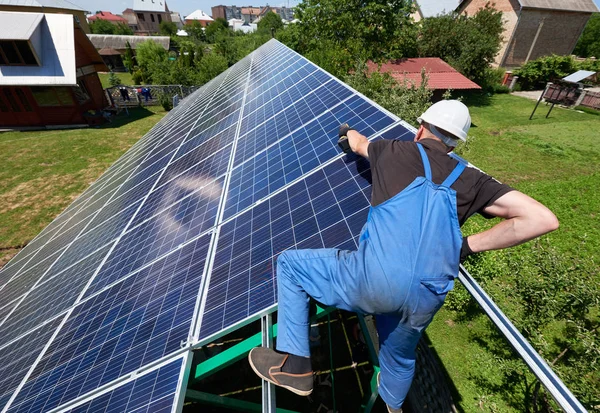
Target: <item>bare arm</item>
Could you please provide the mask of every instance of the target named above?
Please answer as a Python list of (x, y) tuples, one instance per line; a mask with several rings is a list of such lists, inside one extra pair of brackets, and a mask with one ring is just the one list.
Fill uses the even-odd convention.
[(368, 159), (368, 148), (369, 142), (366, 137), (361, 134), (355, 130), (350, 130), (347, 134), (348, 141), (351, 149), (353, 152), (364, 157)]
[(548, 208), (532, 198), (518, 191), (511, 191), (500, 197), (495, 202), (484, 209), (487, 214), (506, 219), (490, 229), (480, 233), (469, 236), (468, 241), (469, 246), (473, 252), (479, 252), (515, 246), (557, 229), (559, 225), (558, 219)]

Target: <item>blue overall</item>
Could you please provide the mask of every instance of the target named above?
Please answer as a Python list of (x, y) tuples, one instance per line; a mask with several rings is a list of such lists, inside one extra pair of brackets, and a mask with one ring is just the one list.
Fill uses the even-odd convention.
[(282, 252), (277, 262), (279, 304), (277, 350), (301, 356), (309, 356), (309, 296), (325, 305), (365, 314), (375, 314), (380, 345), (379, 359), (381, 370), (379, 393), (391, 408), (400, 408), (410, 387), (414, 373), (416, 347), (421, 335), (443, 303), (447, 293), (453, 288), (455, 278), (458, 274), (462, 236), (457, 216), (456, 193), (450, 187), (465, 169), (461, 162), (440, 186), (432, 182), (429, 162), (423, 146), (417, 143), (423, 162), (426, 177), (418, 177), (400, 193), (371, 209), (366, 223), (362, 230), (357, 251), (348, 251), (336, 249), (292, 250)]

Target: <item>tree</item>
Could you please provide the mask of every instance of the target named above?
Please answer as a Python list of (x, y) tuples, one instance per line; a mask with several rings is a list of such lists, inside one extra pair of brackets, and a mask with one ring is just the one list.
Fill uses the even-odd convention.
[(119, 35), (133, 35), (134, 33), (133, 31), (127, 24), (123, 23), (118, 23), (115, 27), (114, 34)]
[(161, 35), (168, 36), (175, 36), (177, 32), (177, 28), (176, 24), (172, 22), (162, 21), (159, 26), (159, 32)]
[(257, 31), (267, 34), (275, 33), (283, 28), (284, 26), (280, 16), (274, 12), (268, 12), (261, 18), (257, 25)]
[(227, 69), (228, 66), (227, 61), (224, 57), (216, 53), (209, 53), (203, 57), (198, 65), (197, 70), (198, 70), (196, 80), (197, 84), (201, 85), (209, 81)]
[(488, 4), (471, 17), (453, 12), (429, 18), (423, 19), (417, 42), (418, 52), (421, 57), (440, 57), (464, 75), (477, 82), (485, 79), (486, 72), (499, 50), (502, 37), (502, 13)]
[(109, 75), (108, 81), (111, 87), (113, 87), (118, 86), (122, 84), (121, 80), (112, 70)]
[(136, 49), (136, 59), (144, 81), (149, 82), (153, 82), (153, 70), (159, 65), (167, 60), (167, 51), (157, 43), (151, 40), (147, 40), (139, 44)]
[(100, 19), (96, 19), (89, 24), (91, 32), (94, 34), (115, 34), (116, 26), (106, 20)]
[(588, 22), (575, 48), (574, 53), (581, 57), (593, 57), (600, 58), (600, 13), (594, 13)]
[(129, 42), (128, 40), (126, 43), (126, 47), (125, 54), (123, 58), (123, 62), (129, 73), (133, 73), (134, 63), (134, 56), (133, 51)]
[(302, 41), (300, 42), (306, 49), (298, 51), (302, 53), (321, 48), (322, 42), (327, 41), (337, 49), (344, 50), (350, 55), (363, 60), (390, 58), (390, 52), (394, 51), (396, 57), (402, 54), (398, 46), (399, 42), (405, 42), (404, 36), (408, 26), (415, 25), (410, 16), (414, 8), (412, 0), (371, 0), (367, 1), (357, 0), (305, 0), (296, 7), (297, 18), (301, 21), (300, 26)]
[(214, 43), (217, 39), (219, 35), (228, 35), (233, 33), (228, 30), (228, 22), (223, 18), (218, 18), (206, 26), (205, 30), (206, 40), (210, 43)]
[(185, 26), (185, 29), (191, 39), (196, 41), (198, 42), (202, 42), (206, 41), (205, 29), (204, 28), (198, 21), (193, 21), (192, 23)]

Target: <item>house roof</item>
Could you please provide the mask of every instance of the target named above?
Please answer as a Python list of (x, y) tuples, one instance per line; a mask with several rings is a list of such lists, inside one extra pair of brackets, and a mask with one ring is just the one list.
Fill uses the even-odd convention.
[(66, 0), (0, 0), (0, 5), (16, 6), (29, 7), (40, 7), (62, 9), (72, 10), (83, 11), (83, 9), (76, 5)]
[[(12, 13), (9, 15), (5, 15), (0, 24), (0, 39), (5, 40), (29, 40), (36, 29), (37, 29), (44, 17), (44, 14), (40, 13)], [(6, 16), (10, 16), (10, 18), (6, 18)]]
[(203, 11), (199, 9), (189, 15), (185, 17), (185, 21), (189, 20), (208, 21), (213, 21), (213, 19), (207, 14)]
[(133, 49), (136, 49), (137, 45), (148, 40), (152, 40), (162, 46), (166, 50), (168, 50), (170, 46), (170, 38), (167, 36), (140, 36), (118, 35), (96, 34), (88, 34), (88, 37), (96, 49), (103, 49), (108, 47), (119, 50), (120, 49), (125, 49), (128, 41)]
[(437, 16), (437, 15), (454, 11), (459, 5), (459, 0), (417, 0), (416, 3), (419, 9), (421, 14), (424, 18)]
[(546, 9), (570, 11), (583, 12), (589, 12), (591, 13), (600, 11), (593, 0), (518, 0), (522, 7), (533, 8)]
[(261, 10), (260, 8), (256, 7), (243, 7), (241, 10), (241, 14), (249, 14), (256, 15), (260, 14)]
[[(40, 66), (0, 66), (0, 85), (24, 85), (28, 86), (67, 85), (76, 85), (75, 28), (73, 17), (69, 14), (62, 14), (46, 13), (39, 25), (41, 32), (40, 38), (41, 42), (42, 57)], [(11, 21), (21, 19), (20, 15), (32, 13), (0, 12), (0, 27)]]
[(377, 71), (383, 73), (387, 72), (395, 79), (400, 82), (407, 81), (417, 86), (421, 85), (421, 70), (425, 69), (428, 79), (428, 89), (440, 90), (452, 89), (456, 90), (467, 89), (481, 89), (481, 87), (461, 74), (440, 58), (410, 58), (408, 59), (400, 59), (379, 65), (373, 62), (368, 62), (368, 69), (371, 73)]
[(101, 49), (97, 52), (102, 56), (120, 55), (122, 54), (113, 48), (109, 47), (105, 47)]
[(112, 14), (110, 11), (100, 11), (100, 12), (94, 15), (88, 17), (88, 20), (93, 21), (100, 19), (98, 20), (106, 20), (112, 22), (120, 22), (127, 23), (126, 19), (120, 16)]
[(167, 12), (169, 11), (165, 0), (134, 0), (133, 5), (133, 11), (141, 11), (162, 12)]

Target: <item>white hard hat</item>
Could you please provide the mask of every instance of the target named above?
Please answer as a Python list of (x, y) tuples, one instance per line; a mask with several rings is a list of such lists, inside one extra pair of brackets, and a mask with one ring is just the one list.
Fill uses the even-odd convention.
[(429, 107), (417, 120), (420, 124), (424, 121), (439, 128), (443, 129), (462, 141), (466, 141), (468, 131), (471, 125), (471, 118), (467, 106), (457, 100), (442, 100)]

